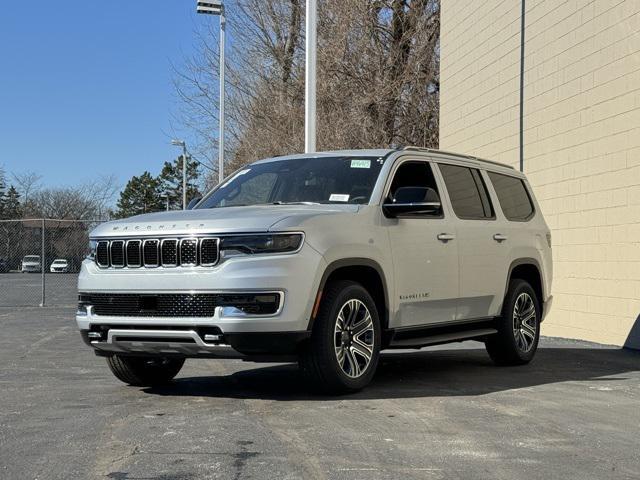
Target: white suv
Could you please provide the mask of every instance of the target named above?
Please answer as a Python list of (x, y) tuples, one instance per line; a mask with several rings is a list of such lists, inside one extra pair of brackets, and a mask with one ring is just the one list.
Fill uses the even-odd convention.
[(92, 252), (80, 269), (77, 323), (86, 342), (107, 360), (116, 378), (133, 385), (152, 385), (169, 381), (180, 371), (186, 357), (240, 358), (258, 361), (297, 361), (313, 387), (332, 392), (359, 390), (371, 381), (382, 349), (413, 348), (464, 340), (482, 341), (496, 364), (525, 364), (533, 358), (538, 344), (540, 323), (549, 308), (552, 268), (550, 233), (524, 175), (503, 164), (427, 149), (407, 148), (400, 150), (342, 151), (274, 158), (254, 163), (238, 171), (188, 211), (155, 213), (107, 223), (92, 231)]

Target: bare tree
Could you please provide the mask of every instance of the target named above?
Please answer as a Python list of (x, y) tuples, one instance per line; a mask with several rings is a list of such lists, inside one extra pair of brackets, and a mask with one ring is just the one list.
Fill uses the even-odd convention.
[(78, 186), (40, 189), (33, 193), (27, 202), (23, 203), (24, 217), (80, 220), (100, 220), (109, 215), (109, 208), (119, 188), (115, 176), (100, 178)]
[(28, 171), (23, 173), (11, 173), (17, 186), (18, 191), (22, 199), (23, 203), (27, 203), (31, 194), (39, 189), (42, 176), (32, 171)]
[[(439, 77), (439, 37), (440, 21), (439, 0), (323, 0), (319, 2), (318, 49), (318, 149), (390, 147), (408, 144), (435, 147), (438, 143)], [(229, 170), (257, 158), (302, 151), (304, 136), (304, 6), (301, 0), (245, 0), (229, 9), (235, 48), (228, 67), (229, 117)], [(194, 131), (200, 140), (200, 155), (212, 159), (217, 148), (218, 100), (217, 96), (218, 60), (216, 31), (207, 30), (199, 33), (197, 54), (176, 70), (176, 90), (180, 105), (177, 117), (183, 126)]]

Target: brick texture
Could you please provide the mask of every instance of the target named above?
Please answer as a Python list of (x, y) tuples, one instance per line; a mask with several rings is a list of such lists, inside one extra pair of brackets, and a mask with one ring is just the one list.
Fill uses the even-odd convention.
[[(610, 344), (640, 347), (640, 0), (543, 0), (527, 3), (525, 43), (524, 166), (553, 234), (554, 260), (554, 307), (543, 328), (545, 334), (590, 340)], [(505, 0), (472, 1), (442, 0), (441, 61), (441, 93), (440, 145), (442, 149), (477, 155), (519, 166), (520, 29), (521, 1)]]

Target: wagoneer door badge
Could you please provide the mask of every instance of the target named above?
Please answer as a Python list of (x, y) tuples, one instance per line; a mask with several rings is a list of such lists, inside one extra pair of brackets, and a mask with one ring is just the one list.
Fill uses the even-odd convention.
[(400, 295), (400, 300), (416, 300), (428, 298), (431, 294), (428, 292), (423, 292), (421, 293), (417, 293), (404, 295)]

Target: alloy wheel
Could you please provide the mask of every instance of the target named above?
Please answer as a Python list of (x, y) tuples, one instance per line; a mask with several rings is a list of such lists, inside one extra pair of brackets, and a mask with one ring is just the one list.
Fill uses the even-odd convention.
[(366, 305), (358, 299), (349, 299), (341, 308), (337, 317), (334, 332), (334, 347), (337, 360), (343, 372), (351, 378), (359, 378), (367, 369), (373, 356), (375, 331), (372, 317)]
[(537, 320), (537, 314), (535, 304), (531, 296), (527, 293), (521, 293), (517, 298), (514, 306), (513, 315), (513, 332), (517, 348), (524, 353), (528, 352), (534, 347), (538, 327)]

